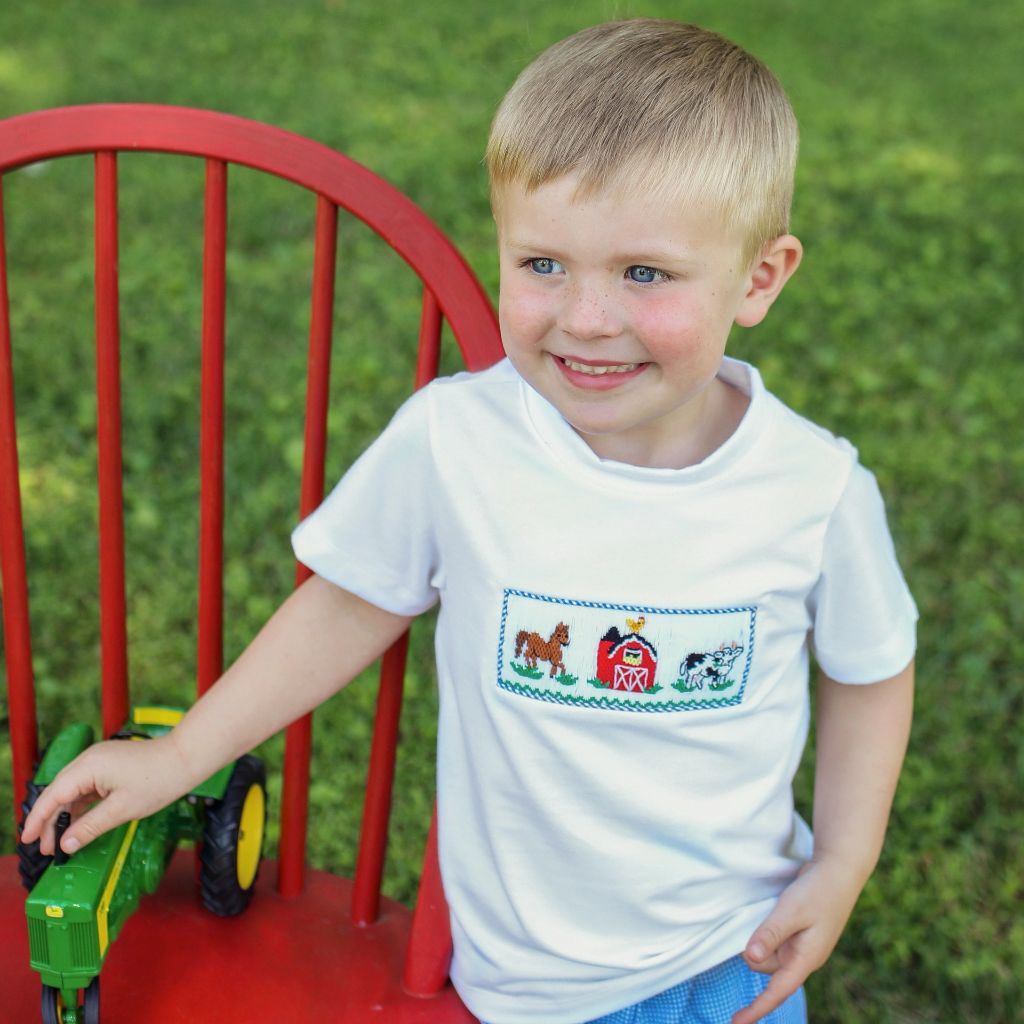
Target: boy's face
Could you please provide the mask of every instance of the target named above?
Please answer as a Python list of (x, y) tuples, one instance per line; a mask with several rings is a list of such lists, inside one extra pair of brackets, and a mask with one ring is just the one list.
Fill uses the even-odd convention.
[(555, 406), (599, 456), (639, 465), (684, 467), (705, 457), (732, 432), (746, 400), (716, 378), (732, 322), (755, 323), (765, 314), (751, 307), (757, 270), (741, 267), (741, 241), (701, 215), (667, 208), (648, 197), (604, 193), (574, 202), (575, 180), (570, 176), (547, 183), (528, 195), (520, 186), (504, 186), (496, 195), (495, 212), (499, 241), (501, 283), (499, 317), (506, 354), (524, 379)]

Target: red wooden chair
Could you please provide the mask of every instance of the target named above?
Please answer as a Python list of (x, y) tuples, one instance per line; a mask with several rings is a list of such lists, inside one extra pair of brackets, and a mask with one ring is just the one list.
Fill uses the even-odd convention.
[[(207, 111), (140, 105), (104, 105), (50, 110), (0, 121), (0, 174), (39, 161), (72, 154), (95, 153), (95, 269), (100, 596), (103, 730), (107, 736), (123, 723), (128, 707), (120, 388), (117, 201), (119, 153), (138, 151), (184, 154), (205, 159), (200, 476), (200, 556), (197, 636), (199, 693), (212, 684), (222, 670), (222, 528), (224, 513), (224, 343), (227, 165), (236, 163), (285, 179), (315, 194), (315, 230), (303, 472), (298, 511), (303, 516), (322, 499), (338, 206), (372, 227), (420, 275), (424, 288), (415, 384), (421, 385), (437, 373), (442, 318), (447, 320), (469, 368), (480, 369), (499, 359), (501, 348), (492, 307), (470, 269), (435, 225), (405, 196), (363, 167), (321, 144), (262, 124)], [(450, 937), (431, 824), (415, 911), (381, 896), (380, 886), (389, 815), (407, 636), (383, 658), (356, 871), (352, 881), (304, 868), (311, 722), (298, 721), (286, 732), (279, 863), (264, 866), (256, 899), (241, 918), (217, 919), (201, 910), (195, 896), (193, 857), (179, 851), (158, 894), (147, 898), (111, 950), (103, 974), (104, 1021), (168, 1022), (336, 1021), (461, 1022), (473, 1020), (447, 982)], [(37, 755), (38, 741), (16, 434), (7, 273), (0, 189), (0, 550), (15, 814)], [(13, 855), (0, 858), (0, 988), (4, 1020), (31, 1021), (39, 1014), (39, 979), (29, 968), (23, 901)]]

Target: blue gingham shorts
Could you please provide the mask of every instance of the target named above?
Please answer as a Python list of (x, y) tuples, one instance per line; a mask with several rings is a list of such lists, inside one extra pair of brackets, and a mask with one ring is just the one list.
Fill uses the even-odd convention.
[[(751, 970), (740, 955), (730, 959), (660, 994), (636, 1004), (585, 1023), (590, 1024), (728, 1024), (735, 1013), (752, 1002), (767, 986), (771, 976)], [(760, 1024), (807, 1024), (805, 991), (801, 987), (781, 1005), (761, 1020)]]
[[(634, 1005), (598, 1018), (585, 1024), (728, 1024), (735, 1013), (752, 1002), (767, 986), (771, 976), (751, 970), (740, 955), (730, 959), (660, 994)], [(804, 991), (801, 987), (781, 1005), (761, 1020), (761, 1024), (806, 1024), (806, 1004)]]

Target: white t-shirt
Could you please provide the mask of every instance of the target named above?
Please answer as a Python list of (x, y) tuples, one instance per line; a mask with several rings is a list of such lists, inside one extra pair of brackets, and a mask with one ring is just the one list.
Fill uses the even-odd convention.
[(733, 436), (704, 462), (683, 470), (648, 469), (601, 460), (548, 403), (522, 381), (506, 360), (487, 371), (437, 381), (415, 395), (293, 538), (297, 556), (315, 572), (386, 610), (413, 615), (441, 602), (436, 638), (440, 708), (438, 743), (439, 852), (454, 937), (453, 982), (471, 1012), (494, 1024), (577, 1024), (657, 993), (738, 953), (812, 850), (811, 835), (794, 811), (791, 783), (808, 733), (808, 641), (826, 673), (845, 683), (869, 683), (895, 675), (913, 657), (916, 611), (897, 565), (874, 478), (858, 465), (853, 447), (796, 415), (765, 390), (755, 369), (727, 358), (719, 376), (750, 394), (750, 406)]

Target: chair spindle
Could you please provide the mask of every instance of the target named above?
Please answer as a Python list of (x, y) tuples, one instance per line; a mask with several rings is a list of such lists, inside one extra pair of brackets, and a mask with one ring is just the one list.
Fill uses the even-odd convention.
[[(308, 363), (304, 453), (299, 512), (301, 519), (313, 511), (323, 498), (329, 393), (329, 377), (332, 342), (338, 211), (336, 204), (323, 195), (317, 196)], [(304, 884), (312, 730), (312, 715), (307, 715), (287, 728), (283, 772), (278, 888), (282, 895), (293, 897), (301, 892)], [(307, 567), (297, 562), (295, 582), (296, 588), (312, 574)]]
[(13, 369), (2, 182), (0, 178), (0, 408), (0, 565), (2, 584), (4, 637), (8, 674), (7, 682), (14, 783), (13, 796), (15, 822), (20, 824), (20, 802), (37, 756), (37, 727), (32, 660), (24, 541), (19, 476), (14, 398)]
[(102, 679), (102, 724), (105, 737), (120, 729), (129, 712), (123, 506), (118, 269), (118, 190), (116, 153), (102, 150), (95, 156), (95, 299), (97, 406), (97, 442), (99, 493), (100, 611)]
[(204, 230), (200, 450), (200, 540), (197, 651), (197, 691), (201, 696), (223, 672), (223, 574), (225, 317), (227, 166), (224, 161), (209, 158), (206, 162)]

